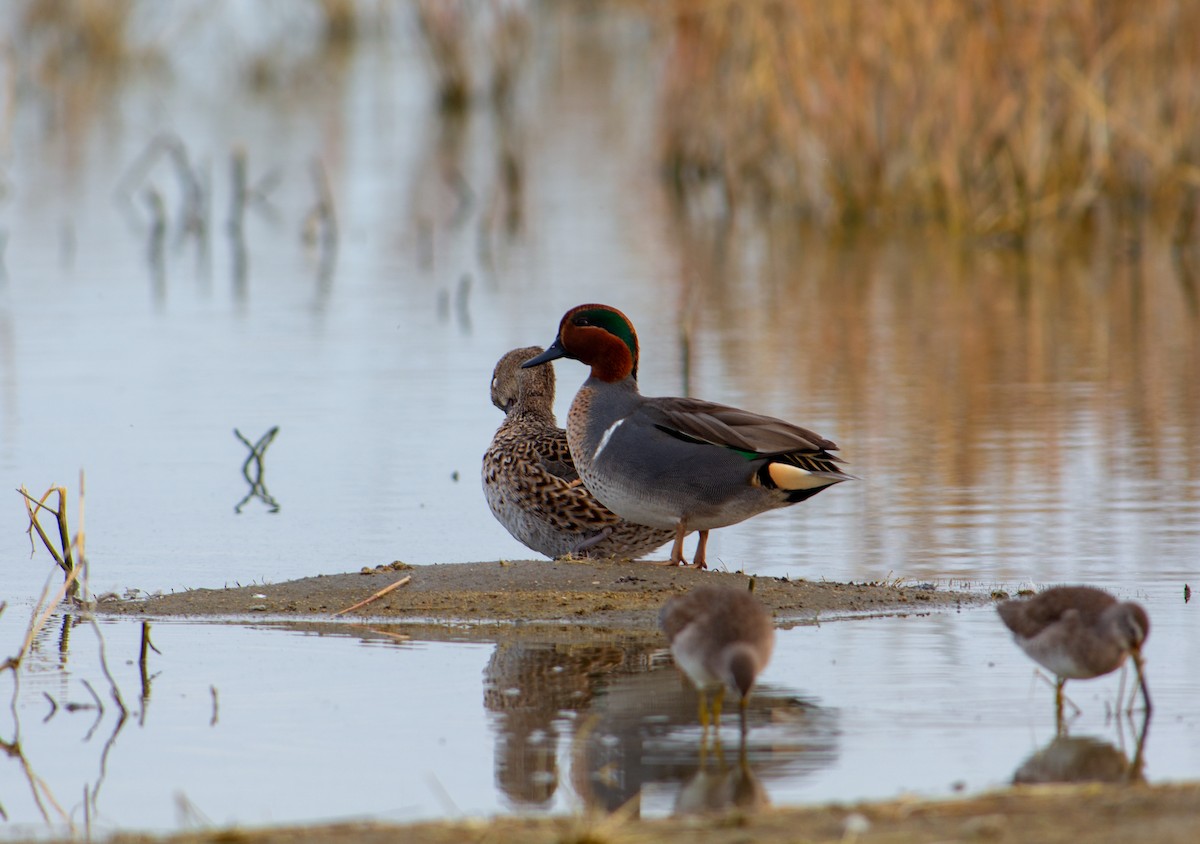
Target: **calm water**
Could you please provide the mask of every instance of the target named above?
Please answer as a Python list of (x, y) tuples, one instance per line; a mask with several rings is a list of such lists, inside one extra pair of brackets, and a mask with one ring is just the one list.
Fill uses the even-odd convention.
[[(1157, 710), (1142, 755), (1151, 781), (1200, 776), (1200, 630), (1182, 586), (1200, 587), (1200, 338), (1196, 278), (1152, 235), (1038, 244), (1027, 254), (963, 250), (935, 239), (835, 241), (792, 225), (676, 214), (656, 184), (653, 85), (661, 45), (637, 20), (537, 17), (512, 112), (480, 106), (458, 124), (439, 120), (412, 21), (397, 11), (379, 24), (386, 36), (342, 57), (316, 48), (313, 21), (281, 20), (234, 5), (189, 23), (140, 19), (136, 37), (169, 53), (171, 70), (68, 82), (21, 75), (0, 151), (6, 191), (0, 210), (0, 475), (10, 488), (67, 485), (74, 519), (79, 469), (86, 470), (86, 532), (92, 591), (164, 590), (276, 581), (399, 560), (417, 564), (528, 557), (490, 517), (478, 485), (478, 461), (499, 419), (486, 398), (492, 364), (512, 346), (549, 342), (563, 310), (584, 301), (607, 301), (630, 313), (641, 332), (643, 392), (698, 395), (794, 419), (836, 439), (861, 481), (713, 535), (709, 559), (763, 574), (851, 581), (902, 577), (978, 589), (1089, 581), (1145, 603), (1155, 623), (1146, 653)], [(723, 759), (699, 759), (693, 700), (660, 650), (625, 641), (569, 645), (399, 641), (351, 629), (319, 636), (270, 627), (157, 622), (149, 699), (141, 701), (136, 624), (101, 621), (109, 664), (131, 715), (120, 723), (100, 669), (95, 630), (57, 615), (39, 638), (0, 736), (21, 750), (0, 760), (0, 837), (45, 829), (28, 777), (52, 820), (105, 830), (375, 817), (393, 820), (618, 805), (638, 794), (643, 816), (684, 810), (717, 779), (748, 800), (780, 804), (898, 794), (951, 794), (1003, 785), (1054, 739), (1050, 694), (987, 608), (922, 617), (830, 622), (785, 630), (756, 702), (744, 768), (728, 732)], [(0, 510), (1, 654), (14, 653), (50, 568), (42, 551), (30, 559), (24, 511), (16, 492)], [(1070, 732), (1108, 758), (1136, 751), (1130, 725), (1107, 717), (1120, 680), (1116, 676), (1071, 690), (1084, 711)], [(211, 187), (206, 238), (185, 233), (185, 191), (168, 149), (184, 149), (190, 173)], [(275, 425), (263, 480), (279, 511), (247, 495), (236, 428), (253, 441)], [(302, 237), (318, 197), (313, 162), (327, 175), (338, 220), (336, 252)], [(265, 198), (246, 207), (240, 242), (228, 232), (233, 151), (243, 149), (250, 182)], [(561, 362), (560, 414), (585, 373)], [(503, 181), (502, 150), (512, 150), (519, 182)], [(265, 83), (250, 91), (244, 77), (266, 61)], [(234, 28), (234, 60), (212, 67)]]

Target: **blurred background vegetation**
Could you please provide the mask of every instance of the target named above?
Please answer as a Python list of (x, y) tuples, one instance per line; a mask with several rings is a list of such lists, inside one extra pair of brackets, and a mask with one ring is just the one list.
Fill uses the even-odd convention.
[[(724, 214), (745, 209), (794, 216), (828, 227), (936, 226), (961, 235), (1021, 240), (1046, 223), (1086, 227), (1108, 220), (1151, 219), (1182, 241), (1194, 236), (1200, 187), (1200, 4), (1190, 0), (941, 0), (839, 3), (822, 0), (622, 0), (611, 5), (575, 0), (573, 13), (637, 15), (652, 32), (658, 78), (645, 80), (660, 96), (657, 133), (662, 177), (684, 210)], [(563, 14), (564, 3), (506, 0), (310, 0), (276, 5), (278, 16), (311, 20), (313, 55), (326, 59), (386, 30), (380, 20), (410, 14), (425, 46), (437, 103), (448, 112), (506, 103), (517, 85), (537, 17)], [(149, 68), (160, 75), (172, 69), (171, 39), (213, 11), (208, 4), (141, 0), (19, 0), (10, 11), (4, 45), (6, 118), (22, 86), (63, 94)], [(246, 66), (247, 87), (278, 83), (278, 53), (269, 42)]]

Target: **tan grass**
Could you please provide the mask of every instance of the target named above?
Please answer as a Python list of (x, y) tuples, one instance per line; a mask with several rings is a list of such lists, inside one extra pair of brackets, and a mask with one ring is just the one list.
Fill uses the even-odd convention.
[(671, 6), (661, 139), (663, 160), (683, 196), (715, 179), (731, 206), (755, 202), (827, 220), (878, 223), (932, 220), (966, 233), (1019, 232), (1046, 218), (1082, 221), (1103, 209), (1132, 214), (1158, 209), (1171, 220), (1194, 211), (1200, 176), (1200, 4), (1183, 0), (1022, 0), (831, 3), (820, 0), (676, 0)]
[(135, 0), (29, 0), (24, 11), (24, 24), (27, 33), (34, 36), (51, 35), (55, 46), (46, 53), (47, 66), (42, 70), (53, 73), (60, 73), (69, 65), (82, 68), (105, 68), (121, 62), (128, 54), (127, 31)]

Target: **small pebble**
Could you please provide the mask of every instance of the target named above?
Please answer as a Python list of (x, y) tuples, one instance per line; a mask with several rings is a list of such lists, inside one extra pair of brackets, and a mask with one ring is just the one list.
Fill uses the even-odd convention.
[(871, 823), (865, 816), (860, 813), (855, 812), (847, 815), (843, 821), (844, 836), (852, 838), (865, 834), (871, 829)]

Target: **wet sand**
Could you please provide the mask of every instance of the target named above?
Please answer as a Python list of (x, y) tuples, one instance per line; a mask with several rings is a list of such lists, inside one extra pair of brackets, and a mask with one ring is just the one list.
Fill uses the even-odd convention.
[(860, 804), (762, 810), (756, 813), (649, 820), (622, 819), (619, 815), (591, 817), (515, 818), (410, 824), (342, 824), (257, 830), (237, 829), (192, 832), (162, 839), (120, 834), (108, 840), (121, 844), (161, 841), (173, 844), (212, 844), (234, 842), (249, 844), (291, 844), (299, 842), (382, 844), (401, 841), (410, 844), (457, 844), (461, 842), (521, 842), (525, 844), (607, 844), (662, 842), (694, 844), (728, 844), (802, 842), (855, 842), (861, 844), (923, 844), (935, 842), (989, 842), (993, 844), (1079, 844), (1191, 844), (1200, 839), (1200, 783), (1154, 786), (1073, 785), (1058, 786), (1026, 786), (959, 800), (902, 800)]
[[(393, 563), (352, 573), (311, 577), (283, 583), (194, 590), (126, 599), (113, 595), (99, 597), (98, 610), (107, 614), (171, 617), (222, 617), (238, 619), (328, 622), (338, 613), (404, 577), (412, 580), (361, 608), (338, 616), (343, 621), (374, 621), (511, 627), (578, 628), (584, 631), (657, 632), (657, 611), (668, 598), (702, 583), (720, 583), (746, 589), (751, 578), (745, 574), (669, 567), (645, 562), (528, 560), (416, 566)], [(774, 611), (778, 624), (887, 613), (922, 613), (984, 602), (986, 595), (953, 591), (931, 584), (899, 583), (851, 584), (755, 577), (755, 594)]]

